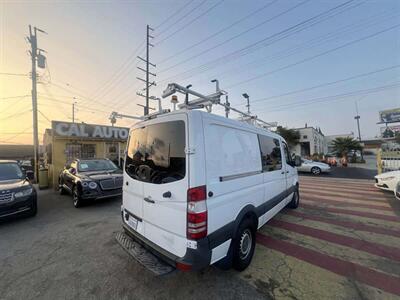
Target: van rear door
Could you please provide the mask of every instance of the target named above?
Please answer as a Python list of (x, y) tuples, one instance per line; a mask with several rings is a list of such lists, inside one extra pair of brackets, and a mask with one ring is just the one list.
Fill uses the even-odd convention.
[(176, 256), (183, 257), (186, 252), (186, 222), (188, 179), (189, 177), (185, 150), (187, 146), (188, 135), (186, 129), (187, 115), (182, 113), (162, 118), (162, 117), (146, 122), (146, 126), (142, 129), (143, 133), (142, 140), (138, 145), (143, 145), (143, 152), (135, 162), (136, 167), (135, 180), (142, 183), (143, 191), (141, 202), (143, 210), (142, 221), (144, 228), (144, 237)]

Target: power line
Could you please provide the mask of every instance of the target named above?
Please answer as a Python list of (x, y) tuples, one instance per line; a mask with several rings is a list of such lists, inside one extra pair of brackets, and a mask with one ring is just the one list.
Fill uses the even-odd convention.
[(22, 98), (32, 96), (30, 95), (22, 95), (18, 96), (14, 96), (4, 97), (0, 97), (0, 100), (5, 100), (9, 99)]
[[(233, 60), (241, 56), (246, 55), (261, 48), (269, 45), (288, 37), (293, 34), (297, 33), (316, 25), (339, 14), (356, 7), (362, 4), (362, 2), (352, 6), (348, 6), (355, 0), (350, 0), (327, 10), (281, 31), (266, 37), (228, 54), (203, 64), (160, 81), (159, 83), (168, 81), (185, 76), (184, 78), (189, 78), (196, 74), (211, 68), (216, 67), (218, 63), (227, 64), (228, 59)], [(269, 43), (265, 44), (268, 40), (273, 40)], [(277, 38), (276, 41), (272, 39)]]
[(268, 7), (272, 5), (278, 1), (279, 0), (274, 0), (270, 2), (255, 10), (249, 14), (232, 23), (231, 24), (199, 41), (187, 47), (160, 61), (156, 64), (160, 64), (165, 62), (171, 59), (176, 57), (181, 54), (197, 46), (214, 37), (226, 31), (247, 19), (259, 13)]
[[(158, 45), (170, 38), (177, 33), (182, 30), (187, 28), (190, 25), (202, 17), (207, 14), (211, 11), (216, 7), (221, 4), (224, 0), (221, 0), (219, 1), (211, 7), (199, 15), (197, 17), (186, 23), (182, 26), (155, 44), (156, 45)], [(202, 4), (204, 2), (203, 0)]]
[[(363, 19), (361, 22), (356, 23), (352, 23), (348, 25), (343, 26), (338, 29), (309, 40), (293, 47), (290, 47), (285, 50), (281, 50), (269, 56), (262, 59), (257, 59), (252, 61), (235, 67), (219, 73), (217, 73), (211, 76), (213, 78), (219, 77), (227, 74), (227, 76), (236, 74), (240, 71), (251, 66), (260, 67), (269, 62), (269, 63), (284, 59), (300, 52), (308, 49), (312, 49), (325, 43), (335, 40), (336, 37), (343, 38), (347, 33), (360, 31), (358, 30), (353, 30), (359, 27), (363, 30), (377, 23), (382, 24), (381, 18), (386, 21), (394, 17), (398, 17), (398, 14), (378, 14), (370, 18)], [(374, 19), (377, 18), (372, 23), (370, 19)]]
[(336, 84), (360, 78), (365, 77), (379, 73), (395, 69), (400, 67), (400, 65), (396, 65), (385, 68), (383, 68), (368, 72), (341, 79), (321, 84), (306, 88), (296, 90), (277, 95), (252, 100), (252, 103), (256, 103), (262, 101), (263, 103), (267, 101), (265, 100), (270, 100), (287, 96), (300, 93), (303, 92), (313, 90), (319, 88)]
[(115, 83), (121, 80), (121, 78), (125, 76), (132, 70), (131, 67), (134, 60), (141, 50), (145, 45), (145, 41), (139, 44), (139, 45), (128, 57), (121, 65), (120, 67), (116, 69), (112, 75), (107, 79), (95, 93), (90, 96), (93, 97), (97, 97), (101, 99), (113, 89), (116, 87)]
[(31, 129), (31, 126), (28, 127), (22, 131), (6, 139), (1, 141), (2, 142), (4, 143), (9, 141), (23, 134), (27, 133), (27, 131)]
[(354, 44), (374, 37), (381, 34), (394, 29), (400, 26), (400, 24), (398, 24), (388, 28), (363, 37), (349, 42), (331, 49), (324, 51), (320, 53), (307, 58), (301, 60), (295, 63), (290, 64), (280, 68), (252, 77), (246, 80), (244, 80), (228, 86), (227, 88), (240, 85), (260, 78), (294, 66), (310, 61), (314, 59), (325, 55)]
[(42, 116), (49, 122), (51, 123), (51, 120), (39, 110), (38, 111), (41, 115)]
[[(345, 98), (349, 97), (362, 95), (366, 95), (383, 91), (396, 88), (400, 86), (400, 82), (399, 81), (393, 84), (380, 86), (374, 88), (357, 90), (355, 91), (338, 94), (330, 96), (319, 97), (306, 100), (298, 102), (294, 102), (285, 104), (278, 105), (268, 110), (268, 112), (274, 112), (278, 111), (285, 110), (299, 106), (307, 105), (337, 99)], [(260, 110), (259, 113), (267, 110)]]
[(0, 72), (0, 75), (11, 76), (28, 76), (28, 74), (18, 73), (12, 73)]
[(194, 0), (192, 0), (186, 3), (173, 13), (166, 18), (159, 24), (156, 27), (155, 25), (155, 29), (158, 29), (173, 18), (174, 17), (178, 15), (181, 11), (191, 4)]
[(168, 27), (165, 29), (160, 31), (158, 35), (155, 36), (158, 37), (169, 30), (175, 25), (181, 21), (185, 19), (191, 14), (195, 11), (207, 1), (208, 0), (204, 0), (194, 7), (189, 11), (182, 17), (176, 21)]
[(30, 108), (29, 110), (21, 111), (23, 112), (18, 112), (14, 114), (8, 116), (1, 119), (0, 120), (1, 121), (3, 121), (14, 117), (17, 116), (19, 117), (27, 113), (32, 111)]
[[(72, 102), (68, 102), (63, 100), (58, 99), (49, 97), (45, 97), (41, 96), (41, 99), (43, 99), (59, 103), (67, 105), (71, 106)], [(79, 109), (81, 110), (85, 110), (85, 109), (92, 112), (98, 112), (109, 113), (109, 111), (106, 111), (90, 107), (84, 106), (80, 106)]]
[(241, 32), (217, 44), (198, 53), (179, 62), (175, 64), (161, 70), (158, 72), (162, 73), (166, 71), (176, 67), (182, 64), (200, 56), (225, 44), (251, 31), (260, 27), (261, 26), (266, 24), (282, 16), (303, 5), (310, 1), (311, 0), (306, 0), (302, 2), (301, 2), (278, 14), (268, 18), (265, 20), (253, 26), (248, 29)]

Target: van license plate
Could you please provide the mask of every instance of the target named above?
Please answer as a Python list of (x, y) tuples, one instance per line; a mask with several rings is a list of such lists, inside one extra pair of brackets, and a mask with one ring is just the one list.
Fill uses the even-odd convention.
[(129, 226), (135, 230), (137, 230), (138, 220), (135, 218), (131, 216), (129, 216), (128, 223)]

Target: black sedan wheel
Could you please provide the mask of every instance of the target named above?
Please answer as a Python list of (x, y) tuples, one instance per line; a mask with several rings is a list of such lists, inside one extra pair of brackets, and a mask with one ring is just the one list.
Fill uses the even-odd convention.
[(72, 192), (73, 199), (73, 203), (74, 207), (78, 208), (82, 206), (83, 204), (83, 200), (82, 200), (80, 195), (76, 186), (73, 189), (73, 194)]

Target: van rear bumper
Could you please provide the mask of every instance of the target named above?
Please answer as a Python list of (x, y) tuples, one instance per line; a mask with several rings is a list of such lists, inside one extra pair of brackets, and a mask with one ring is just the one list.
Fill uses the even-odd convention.
[(211, 256), (212, 252), (209, 245), (208, 239), (204, 238), (197, 241), (197, 249), (188, 248), (184, 257), (179, 257), (165, 250), (133, 230), (126, 224), (122, 217), (123, 227), (126, 234), (131, 238), (142, 245), (145, 248), (153, 254), (175, 268), (182, 270), (191, 270), (195, 271), (203, 269), (209, 266), (211, 261)]

